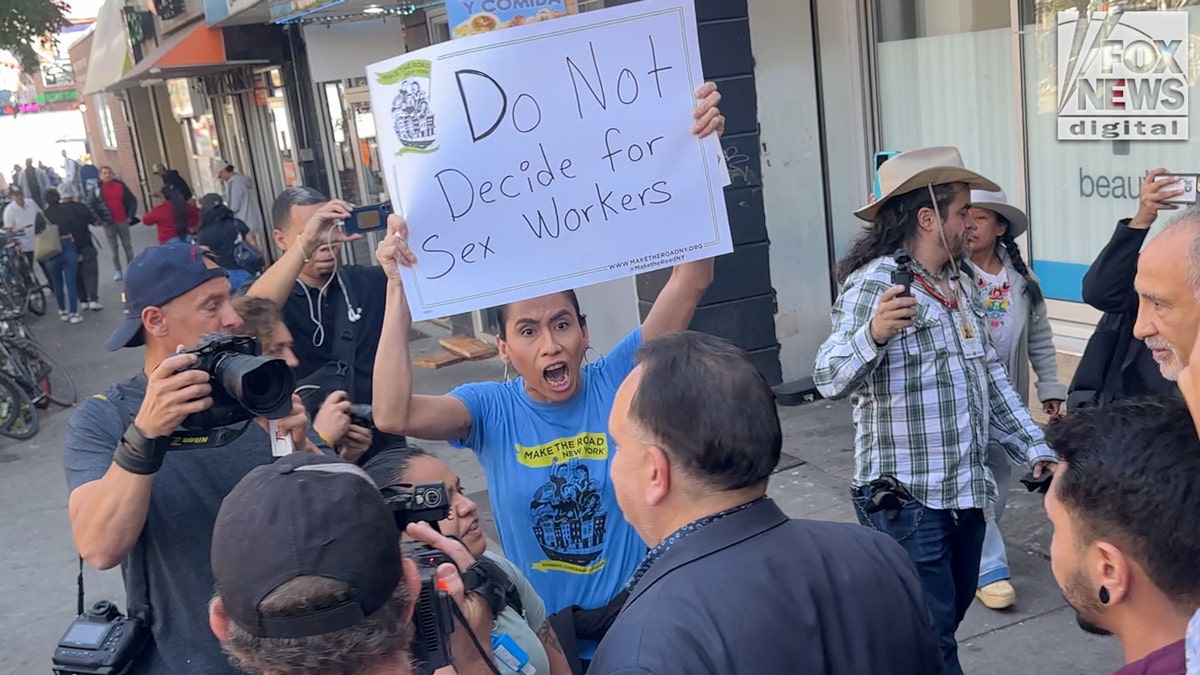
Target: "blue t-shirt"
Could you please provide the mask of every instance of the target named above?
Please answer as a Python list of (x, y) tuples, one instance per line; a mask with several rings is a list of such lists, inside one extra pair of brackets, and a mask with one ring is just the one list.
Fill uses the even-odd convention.
[(602, 607), (616, 596), (646, 553), (645, 545), (620, 511), (608, 474), (616, 444), (607, 433), (608, 419), (618, 387), (633, 368), (635, 354), (641, 343), (640, 327), (624, 338), (608, 355), (582, 368), (579, 390), (570, 400), (560, 403), (535, 403), (526, 393), (522, 377), (503, 383), (471, 383), (449, 392), (466, 405), (472, 421), (470, 437), (450, 442), (456, 447), (474, 449), (488, 480), (491, 504), (505, 556), (515, 563), (540, 595), (549, 615), (574, 604), (587, 609)]

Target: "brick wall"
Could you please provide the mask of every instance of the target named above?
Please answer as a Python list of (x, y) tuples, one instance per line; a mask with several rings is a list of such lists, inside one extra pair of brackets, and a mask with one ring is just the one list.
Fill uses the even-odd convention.
[[(120, 99), (113, 94), (83, 95), (82, 91), (86, 82), (88, 63), (93, 37), (89, 35), (72, 46), (69, 53), (74, 67), (80, 102), (86, 105), (84, 116), (86, 135), (92, 162), (96, 167), (111, 166), (119, 178), (128, 183), (135, 194), (139, 194), (137, 167), (132, 132), (132, 121), (127, 118), (125, 107)], [(116, 139), (115, 147), (105, 147), (105, 141), (100, 120), (99, 101), (104, 101), (110, 112)], [(141, 95), (140, 90), (125, 95)], [(146, 211), (143, 203), (141, 211)]]

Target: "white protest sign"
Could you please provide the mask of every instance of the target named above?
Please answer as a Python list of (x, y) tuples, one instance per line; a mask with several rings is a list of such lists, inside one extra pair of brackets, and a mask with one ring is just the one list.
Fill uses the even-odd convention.
[(727, 180), (716, 136), (701, 140), (691, 134), (696, 89), (703, 83), (692, 0), (645, 0), (625, 6), (566, 17), (438, 44), (366, 68), (380, 147), (394, 208), (409, 221), (409, 244), (420, 260), (413, 270), (404, 270), (405, 289), (414, 319), (442, 317), (618, 278), (730, 252), (732, 248), (722, 186)]

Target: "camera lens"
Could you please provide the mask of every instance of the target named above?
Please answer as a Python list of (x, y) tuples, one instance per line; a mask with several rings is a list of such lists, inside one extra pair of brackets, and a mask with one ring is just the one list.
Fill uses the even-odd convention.
[(418, 501), (426, 507), (436, 507), (440, 506), (442, 502), (441, 491), (435, 488), (430, 488), (422, 492)]
[(280, 419), (291, 412), (291, 394), (295, 386), (295, 375), (282, 359), (240, 354), (229, 354), (219, 361), (213, 371), (214, 378), (222, 384), (226, 392), (239, 404), (256, 416), (271, 419)]

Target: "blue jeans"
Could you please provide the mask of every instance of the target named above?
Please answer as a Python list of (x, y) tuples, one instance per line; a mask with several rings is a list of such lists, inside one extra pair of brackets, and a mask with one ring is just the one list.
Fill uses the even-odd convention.
[(72, 314), (78, 313), (78, 299), (77, 276), (79, 263), (77, 250), (72, 240), (62, 239), (62, 252), (58, 255), (43, 262), (44, 266), (55, 295), (56, 301), (60, 311), (68, 311)]
[(1012, 480), (1012, 463), (1002, 445), (993, 442), (989, 444), (986, 465), (994, 476), (997, 490), (997, 499), (995, 503), (995, 518), (987, 523), (981, 559), (978, 585), (980, 588), (998, 581), (1011, 578), (1005, 545), (998, 524), (1005, 507)]
[(859, 522), (888, 535), (901, 544), (913, 562), (920, 577), (924, 596), (930, 610), (948, 675), (963, 675), (958, 659), (955, 633), (973, 600), (977, 584), (982, 543), (984, 538), (985, 522), (982, 509), (947, 510), (929, 509), (914, 501), (900, 509), (866, 514), (865, 507), (870, 495), (870, 486), (853, 489), (851, 495)]

